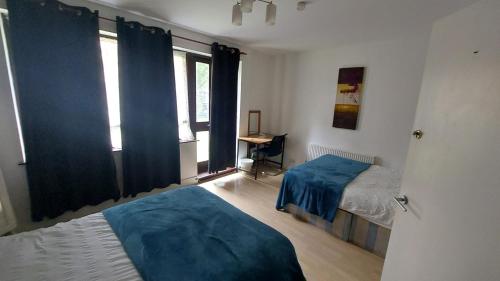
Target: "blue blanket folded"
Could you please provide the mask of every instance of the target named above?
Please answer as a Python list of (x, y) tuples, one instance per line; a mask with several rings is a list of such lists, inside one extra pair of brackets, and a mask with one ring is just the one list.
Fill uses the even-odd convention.
[(165, 192), (107, 209), (103, 213), (133, 263), (144, 280), (206, 281), (235, 280), (241, 281), (254, 280), (305, 280), (296, 256), (293, 246), (287, 238), (272, 228), (247, 215), (213, 194), (200, 187), (192, 186)]
[(287, 204), (292, 203), (312, 214), (319, 216), (324, 219), (333, 222), (339, 204), (345, 187), (361, 173), (370, 167), (370, 164), (330, 155), (325, 155), (316, 159), (294, 167), (286, 172), (281, 187), (276, 207), (278, 210), (282, 210)]

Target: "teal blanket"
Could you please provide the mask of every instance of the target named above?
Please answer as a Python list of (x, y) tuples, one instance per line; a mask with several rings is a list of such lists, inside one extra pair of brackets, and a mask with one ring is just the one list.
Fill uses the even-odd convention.
[(107, 209), (103, 213), (133, 263), (144, 280), (180, 281), (185, 280), (196, 281), (237, 280), (241, 281), (254, 280), (305, 280), (292, 245), (288, 239), (277, 231), (242, 212), (218, 197), (200, 187), (192, 186), (169, 191)]
[(294, 167), (286, 172), (281, 187), (276, 206), (278, 210), (284, 209), (287, 204), (293, 204), (312, 214), (319, 216), (324, 219), (333, 222), (339, 204), (345, 187), (361, 173), (370, 167), (370, 164), (330, 155), (325, 155), (316, 159)]

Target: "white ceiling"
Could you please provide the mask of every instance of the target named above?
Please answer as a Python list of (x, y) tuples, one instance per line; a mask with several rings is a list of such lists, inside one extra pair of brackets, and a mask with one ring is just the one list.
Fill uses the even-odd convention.
[(277, 7), (277, 20), (275, 26), (268, 26), (264, 23), (266, 3), (254, 2), (254, 11), (249, 14), (243, 14), (243, 25), (239, 27), (231, 24), (232, 6), (237, 0), (96, 0), (103, 3), (168, 21), (186, 28), (238, 42), (250, 47), (283, 50), (302, 50), (337, 46), (375, 40), (383, 40), (428, 28), (432, 22), (476, 1), (474, 0), (310, 0), (306, 10), (301, 12), (296, 10), (296, 0), (273, 0)]

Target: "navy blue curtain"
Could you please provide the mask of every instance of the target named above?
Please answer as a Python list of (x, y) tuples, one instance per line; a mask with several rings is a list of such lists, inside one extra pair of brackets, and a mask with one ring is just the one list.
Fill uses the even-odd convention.
[(162, 188), (174, 183), (180, 183), (180, 160), (177, 113), (172, 42), (171, 33), (155, 27), (147, 27), (135, 22), (127, 22), (118, 16), (117, 21), (121, 116), (123, 169), (124, 177), (124, 196), (130, 195), (134, 196), (138, 193), (149, 191), (154, 188)]
[(214, 42), (211, 49), (212, 57), (212, 67), (210, 123), (209, 158), (209, 172), (214, 173), (225, 170), (230, 167), (234, 167), (236, 158), (237, 100), (238, 76), (238, 72), (240, 56), (240, 50), (233, 48), (229, 48)]
[(22, 127), (26, 152), (27, 170), (31, 201), (32, 219), (37, 221), (46, 216), (52, 218), (57, 216), (68, 210), (76, 210), (85, 205), (95, 205), (112, 198), (118, 199), (119, 195), (111, 146), (103, 70), (99, 41), (98, 14), (85, 8), (68, 6), (56, 1), (42, 1), (8, 0), (10, 28), (10, 36), (15, 66)]

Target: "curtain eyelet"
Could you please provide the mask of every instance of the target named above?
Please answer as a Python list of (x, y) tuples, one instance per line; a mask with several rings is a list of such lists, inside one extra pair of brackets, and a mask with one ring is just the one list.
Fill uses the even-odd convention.
[(59, 11), (63, 11), (63, 7), (60, 3), (58, 7)]
[(77, 16), (82, 16), (82, 11), (80, 10), (77, 11)]
[(40, 2), (40, 6), (43, 7), (46, 5), (46, 2)]

